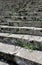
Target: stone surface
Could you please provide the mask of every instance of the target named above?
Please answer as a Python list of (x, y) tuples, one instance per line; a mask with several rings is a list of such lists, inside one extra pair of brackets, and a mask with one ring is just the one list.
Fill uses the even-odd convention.
[(35, 62), (42, 64), (42, 52), (38, 51), (30, 50), (22, 48), (18, 46), (10, 45), (3, 43), (5, 44), (1, 43), (0, 44), (0, 52), (3, 52), (9, 54), (14, 54), (12, 55), (18, 56), (25, 59)]
[(2, 32), (3, 34), (3, 32), (7, 33), (20, 34), (24, 34), (28, 35), (26, 34), (31, 35), (29, 34), (33, 35), (37, 35), (42, 36), (42, 28), (34, 27), (24, 27), (26, 26), (22, 27), (10, 26), (4, 26), (0, 25), (0, 32)]
[(28, 35), (17, 34), (5, 33), (0, 33), (0, 36), (3, 37), (15, 38), (18, 39), (16, 38), (20, 39), (24, 39), (29, 41), (33, 41), (42, 42), (42, 36), (38, 36)]
[[(2, 27), (6, 28), (4, 27), (8, 28), (6, 27), (12, 28), (14, 28), (10, 26), (15, 26), (15, 27), (19, 26), (20, 28), (19, 29), (22, 27), (23, 27), (23, 30), (25, 26), (26, 29), (32, 29), (33, 31), (30, 30), (29, 32), (27, 31), (26, 33), (30, 33), (30, 36), (29, 34), (27, 35), (23, 34), (25, 35), (21, 34), (11, 34), (9, 31), (11, 30), (7, 30), (5, 33), (5, 28), (4, 30), (3, 32), (3, 28), (1, 30), (0, 28), (0, 52), (3, 52), (7, 54), (9, 53), (14, 55), (15, 53), (15, 56), (19, 56), (19, 57), (27, 59), (26, 63), (25, 61), (18, 59), (18, 61), (16, 57), (16, 60), (19, 65), (40, 65), (38, 64), (33, 64), (31, 61), (31, 63), (28, 61), (28, 63), (27, 61), (28, 60), (30, 60), (34, 62), (40, 63), (42, 65), (42, 51), (33, 51), (35, 50), (31, 51), (33, 50), (29, 50), (16, 46), (12, 45), (12, 43), (10, 46), (10, 44), (2, 43), (3, 42), (2, 38), (3, 40), (3, 36), (4, 38), (4, 42), (6, 37), (7, 39), (6, 38), (7, 43), (9, 43), (10, 42), (11, 44), (9, 37), (10, 38), (13, 38), (13, 41), (11, 40), (14, 44), (14, 38), (18, 39), (16, 38), (20, 39), (24, 39), (28, 41), (36, 41), (41, 43), (42, 45), (42, 36), (39, 36), (40, 35), (42, 35), (42, 0), (0, 0), (0, 25), (3, 25), (1, 26), (0, 27)], [(0, 62), (0, 65), (8, 65), (8, 62), (7, 64), (3, 62)], [(24, 31), (22, 30), (23, 31), (20, 30), (20, 31), (24, 33), (25, 31), (24, 29)], [(36, 33), (38, 36), (34, 36)], [(15, 32), (13, 30), (10, 31)], [(5, 26), (6, 24), (7, 26)], [(38, 28), (35, 28), (36, 27)], [(38, 31), (38, 34), (37, 33)], [(8, 39), (8, 42), (7, 40)]]

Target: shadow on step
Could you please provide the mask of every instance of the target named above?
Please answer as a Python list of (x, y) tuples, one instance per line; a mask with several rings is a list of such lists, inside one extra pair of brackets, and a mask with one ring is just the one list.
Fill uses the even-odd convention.
[(2, 61), (8, 63), (10, 64), (8, 65), (42, 65), (37, 63), (36, 63), (32, 61), (19, 57), (18, 57), (14, 55), (7, 54), (2, 52), (0, 52), (0, 61)]

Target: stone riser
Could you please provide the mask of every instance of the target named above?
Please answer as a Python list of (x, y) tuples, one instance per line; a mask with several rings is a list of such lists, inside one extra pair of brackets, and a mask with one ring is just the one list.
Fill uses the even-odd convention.
[[(42, 46), (42, 42), (32, 41), (25, 40), (19, 39), (10, 38), (4, 37), (0, 37), (0, 42), (3, 42), (3, 44), (6, 43), (6, 44), (15, 45), (22, 47), (24, 46), (21, 46), (21, 44), (26, 46), (27, 44), (34, 45), (35, 48), (40, 48), (38, 47)], [(36, 49), (42, 51), (42, 47), (41, 49)]]
[(0, 28), (0, 32), (4, 33), (3, 32), (7, 33), (11, 33), (15, 34), (13, 33), (18, 34), (25, 34), (36, 35), (40, 35), (41, 37), (42, 33), (42, 30), (37, 30), (31, 29), (27, 29), (23, 28), (25, 29), (13, 28), (2, 28), (4, 27)]
[(3, 22), (5, 23), (0, 22), (0, 25), (4, 25), (13, 26), (23, 26), (34, 27), (42, 27), (42, 23), (38, 22), (39, 21), (35, 22), (30, 21), (26, 22), (25, 21), (23, 22), (5, 22), (7, 23)]
[[(21, 65), (21, 63), (23, 63), (23, 65), (25, 64), (23, 62), (25, 61), (27, 61), (27, 65), (32, 65), (32, 62), (35, 63), (35, 65), (39, 65), (39, 64), (42, 65), (42, 52), (41, 51), (34, 51), (34, 50), (33, 51), (29, 49), (27, 49), (17, 46), (14, 45), (14, 46), (13, 45), (5, 44), (5, 43), (3, 44), (3, 43), (0, 43), (0, 57), (10, 61), (16, 62)], [(39, 56), (40, 58), (37, 57)], [(3, 45), (3, 48), (2, 48)], [(30, 54), (32, 54), (30, 55)], [(20, 62), (22, 62), (20, 63)], [(23, 60), (24, 60), (24, 61)], [(20, 62), (19, 61), (20, 61)], [(23, 62), (22, 61), (23, 61)], [(30, 61), (30, 62), (29, 61)], [(37, 63), (37, 64), (36, 64)], [(33, 65), (34, 65), (34, 64)]]
[[(28, 65), (35, 65), (36, 64), (36, 65), (41, 65), (41, 64), (15, 56), (8, 53), (8, 54), (4, 52), (0, 52), (0, 57), (2, 59), (0, 62), (0, 65), (3, 65), (4, 64), (4, 65), (10, 65), (11, 64), (11, 65), (21, 65), (21, 62), (22, 62), (22, 65), (24, 64), (28, 64)], [(26, 63), (26, 62), (28, 62)], [(2, 60), (3, 60), (3, 61)], [(24, 61), (25, 60), (25, 61)], [(20, 62), (19, 61), (20, 61)], [(18, 63), (19, 62), (19, 63)]]
[(33, 41), (42, 42), (42, 36), (38, 36), (30, 35), (21, 34), (17, 34), (7, 33), (0, 33), (0, 37), (4, 37), (11, 38), (20, 39), (24, 40)]

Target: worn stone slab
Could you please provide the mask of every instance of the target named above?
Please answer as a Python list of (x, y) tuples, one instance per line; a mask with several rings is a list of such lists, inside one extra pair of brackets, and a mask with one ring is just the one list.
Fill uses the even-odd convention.
[(29, 41), (33, 41), (42, 42), (42, 36), (40, 36), (28, 35), (16, 34), (4, 33), (0, 33), (0, 36), (3, 37), (8, 37), (12, 38), (10, 37), (15, 38), (24, 39)]
[(15, 50), (15, 47), (12, 45), (1, 43), (0, 44), (0, 51), (7, 53), (13, 54)]
[(42, 64), (42, 51), (35, 51), (29, 50), (22, 48), (20, 49), (19, 49), (17, 54), (15, 55), (23, 58), (24, 58), (28, 60), (36, 62)]
[(42, 28), (34, 27), (24, 27), (26, 26), (22, 27), (18, 27), (10, 26), (6, 26), (2, 25), (4, 26), (0, 25), (0, 28), (9, 28), (20, 29), (26, 29), (37, 30), (42, 30)]
[(20, 34), (24, 34), (28, 35), (26, 34), (30, 35), (34, 35), (39, 36), (37, 35), (42, 36), (42, 28), (34, 27), (28, 27), (24, 26), (22, 27), (14, 26), (10, 26), (2, 25), (4, 26), (0, 25), (0, 32), (2, 32), (3, 34), (3, 32), (7, 33)]
[(5, 44), (6, 43), (0, 43), (0, 52), (3, 52), (7, 54), (11, 54), (17, 56), (18, 56), (25, 59), (38, 63), (42, 64), (42, 51), (38, 51), (34, 50), (36, 51), (33, 50), (22, 48), (18, 46)]
[[(32, 21), (27, 20), (29, 21), (25, 21), (21, 20), (23, 21), (19, 20), (17, 21), (9, 19), (5, 19), (3, 20), (4, 22), (2, 22), (1, 20), (0, 25), (5, 25), (5, 23), (5, 21), (7, 25), (10, 25), (11, 23), (11, 26), (25, 26), (29, 27), (27, 26), (32, 27), (30, 26), (35, 27), (42, 27), (41, 23), (42, 25), (42, 21), (34, 21), (30, 20)], [(27, 17), (27, 19), (28, 19), (28, 18)]]

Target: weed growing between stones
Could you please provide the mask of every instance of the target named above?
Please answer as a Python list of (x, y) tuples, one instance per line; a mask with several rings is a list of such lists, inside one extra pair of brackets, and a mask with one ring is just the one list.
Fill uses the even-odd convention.
[(16, 44), (27, 49), (35, 50), (39, 50), (42, 51), (42, 44), (38, 46), (36, 46), (31, 43), (27, 43), (27, 44), (20, 41)]

